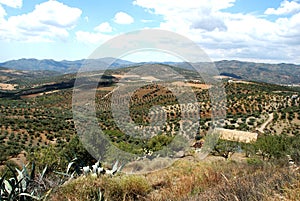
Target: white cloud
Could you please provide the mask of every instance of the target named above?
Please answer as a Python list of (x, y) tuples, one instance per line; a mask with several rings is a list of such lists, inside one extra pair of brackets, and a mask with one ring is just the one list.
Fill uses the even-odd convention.
[(0, 0), (0, 4), (2, 4), (10, 7), (17, 8), (21, 8), (22, 6), (22, 0)]
[(43, 24), (52, 26), (63, 27), (70, 27), (74, 26), (81, 15), (82, 11), (80, 9), (76, 8), (72, 8), (67, 6), (62, 3), (55, 1), (50, 1), (43, 3), (38, 5), (37, 4), (33, 13), (29, 14), (35, 17), (38, 17), (40, 22)]
[(222, 19), (217, 18), (213, 18), (210, 16), (206, 17), (204, 17), (201, 19), (195, 21), (191, 23), (191, 28), (197, 29), (201, 29), (209, 31), (213, 31), (213, 30), (217, 29), (221, 31), (225, 31), (227, 28), (227, 27)]
[(103, 22), (105, 23), (102, 23), (93, 29), (98, 32), (109, 33), (107, 32), (112, 32), (112, 28), (108, 22)]
[[(300, 56), (295, 56), (295, 52), (299, 52), (300, 46), (300, 13), (284, 18), (279, 18), (274, 21), (270, 20), (264, 16), (258, 16), (252, 13), (230, 13), (224, 9), (234, 6), (235, 0), (177, 0), (135, 0), (132, 4), (142, 7), (148, 12), (152, 14), (161, 16), (163, 20), (157, 28), (173, 31), (189, 38), (199, 44), (209, 55), (212, 59), (218, 59), (243, 58), (253, 60), (260, 58), (260, 60), (274, 60), (282, 61), (291, 62), (295, 61), (299, 62)], [(293, 11), (286, 9), (286, 11), (280, 13), (290, 13), (295, 12), (295, 8)], [(297, 7), (295, 3), (289, 2), (289, 5), (293, 5)]]
[(77, 41), (88, 44), (99, 44), (105, 42), (115, 36), (111, 35), (105, 34), (98, 32), (91, 32), (81, 31), (77, 31), (76, 33), (76, 37)]
[(81, 15), (82, 11), (77, 8), (73, 8), (66, 5), (57, 1), (49, 1), (36, 5), (34, 10), (29, 13), (16, 16), (12, 16), (5, 20), (0, 23), (0, 39), (4, 40), (13, 41), (36, 42), (43, 41), (62, 40), (66, 40), (69, 35), (69, 30), (75, 27), (77, 21)]
[(194, 14), (198, 12), (203, 13), (207, 13), (211, 11), (217, 11), (231, 7), (234, 5), (235, 0), (200, 0), (202, 1), (196, 0), (188, 0), (190, 1), (182, 0), (150, 0), (152, 1), (146, 0), (135, 0), (132, 4), (137, 5), (146, 8), (149, 12), (153, 12), (154, 14), (158, 14), (166, 16), (172, 13), (176, 13), (177, 12), (179, 16), (182, 16), (182, 14), (192, 13)]
[(300, 4), (295, 1), (293, 1), (283, 0), (285, 1), (281, 2), (280, 7), (276, 9), (272, 8), (268, 8), (264, 13), (268, 15), (284, 15), (293, 14), (300, 11)]
[(1, 5), (0, 3), (0, 23), (2, 19), (3, 21), (4, 15), (5, 17), (7, 13), (6, 12), (2, 6)]
[(294, 38), (295, 38), (299, 39), (297, 41), (293, 41), (293, 43), (297, 43), (300, 44), (300, 13), (298, 13), (289, 18), (280, 18), (275, 22), (278, 24), (279, 28), (277, 31), (277, 33), (281, 36), (289, 39), (290, 40)]
[(154, 21), (152, 20), (146, 19), (142, 19), (141, 22), (144, 23), (150, 23)]
[(227, 28), (225, 24), (223, 23), (224, 19), (218, 14), (222, 10), (231, 7), (236, 0), (188, 0), (190, 1), (182, 0), (175, 0), (177, 1), (169, 0), (150, 0), (152, 1), (144, 0), (135, 0), (132, 4), (140, 6), (144, 8), (149, 12), (154, 14), (163, 16), (164, 22), (161, 23), (161, 28), (170, 29), (177, 32), (183, 29), (188, 29), (192, 28), (195, 29), (199, 29), (211, 31), (215, 29), (222, 30), (226, 30)]
[(114, 22), (118, 24), (132, 24), (134, 21), (133, 17), (132, 17), (128, 14), (124, 12), (119, 12), (115, 14), (114, 18)]
[(111, 26), (108, 22), (104, 22), (94, 28), (94, 31), (91, 32), (87, 31), (78, 31), (75, 33), (77, 42), (78, 41), (87, 44), (98, 45), (114, 37), (116, 35), (111, 34), (111, 33), (113, 30)]

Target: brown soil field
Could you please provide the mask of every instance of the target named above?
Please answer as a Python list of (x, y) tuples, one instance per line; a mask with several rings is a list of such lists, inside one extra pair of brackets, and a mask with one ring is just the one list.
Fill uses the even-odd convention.
[(5, 90), (15, 90), (15, 89), (17, 85), (16, 84), (12, 84), (0, 83), (0, 89)]
[(211, 85), (199, 83), (188, 83), (177, 81), (179, 82), (175, 82), (173, 83), (174, 85), (183, 86), (193, 87), (201, 89), (207, 89), (211, 88)]
[(41, 93), (37, 93), (28, 95), (21, 96), (21, 98), (34, 98), (35, 97), (44, 95), (49, 94), (55, 93), (61, 90), (54, 90), (52, 91), (45, 92)]

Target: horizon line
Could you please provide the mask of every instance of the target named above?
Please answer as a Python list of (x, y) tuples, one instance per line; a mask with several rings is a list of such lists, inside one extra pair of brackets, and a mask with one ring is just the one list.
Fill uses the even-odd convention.
[[(262, 60), (258, 59), (259, 60), (253, 59), (243, 59), (234, 58), (230, 59), (217, 59), (213, 60), (212, 58), (211, 62), (231, 61), (245, 62), (248, 63), (274, 64), (276, 65), (283, 64), (300, 65), (300, 63), (297, 63), (282, 61)], [(0, 61), (0, 65), (1, 64), (12, 61), (27, 60), (37, 60), (41, 61), (46, 60), (51, 60), (57, 62), (69, 61), (70, 62), (85, 60), (98, 60), (96, 59), (85, 58), (69, 60), (70, 59), (63, 59), (61, 60), (57, 59), (45, 58), (41, 59), (37, 58), (21, 58), (17, 59), (12, 59), (4, 61)], [(108, 57), (104, 57), (102, 58), (98, 58), (99, 60), (104, 59), (108, 59), (121, 60), (138, 64), (139, 63), (183, 63), (186, 61), (173, 61), (169, 60), (161, 61), (138, 61), (130, 60), (119, 58)], [(200, 63), (206, 61), (197, 61)]]

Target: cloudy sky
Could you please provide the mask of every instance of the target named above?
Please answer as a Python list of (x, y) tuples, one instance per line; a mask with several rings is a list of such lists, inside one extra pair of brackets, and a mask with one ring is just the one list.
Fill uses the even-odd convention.
[(87, 58), (96, 48), (109, 39), (126, 32), (148, 28), (157, 28), (172, 31), (185, 36), (194, 41), (214, 60), (233, 59), (248, 61), (268, 62), (277, 63), (284, 62), (300, 64), (300, 0), (294, 0), (112, 0), (60, 0), (56, 1), (34, 0), (0, 0), (0, 44), (1, 50), (0, 61), (23, 58), (30, 58), (64, 60), (73, 60)]

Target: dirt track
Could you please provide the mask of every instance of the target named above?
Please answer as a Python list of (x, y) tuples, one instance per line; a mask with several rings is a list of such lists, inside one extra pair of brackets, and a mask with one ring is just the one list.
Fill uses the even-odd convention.
[(269, 115), (269, 116), (267, 120), (260, 126), (261, 127), (257, 129), (259, 132), (264, 133), (264, 130), (267, 125), (272, 122), (274, 114), (273, 116), (273, 113), (272, 113), (270, 114)]

